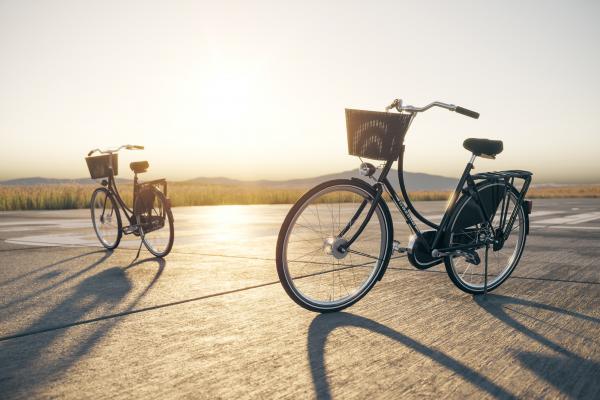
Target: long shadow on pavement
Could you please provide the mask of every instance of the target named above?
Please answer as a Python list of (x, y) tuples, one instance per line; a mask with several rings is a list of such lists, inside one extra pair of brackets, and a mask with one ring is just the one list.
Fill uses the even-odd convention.
[[(12, 338), (6, 336), (0, 343), (0, 357), (3, 361), (0, 367), (0, 392), (4, 398), (15, 397), (28, 397), (32, 393), (58, 377), (92, 350), (97, 343), (117, 324), (118, 318), (95, 318), (86, 322), (85, 318), (98, 313), (109, 314), (119, 311), (127, 311), (133, 308), (158, 280), (164, 269), (166, 261), (160, 259), (152, 258), (138, 261), (126, 267), (112, 267), (101, 271), (81, 281), (67, 298), (47, 311), (35, 321)], [(128, 296), (134, 287), (126, 273), (128, 269), (150, 261), (158, 263), (158, 268), (151, 280), (142, 291), (129, 301)], [(52, 320), (69, 315), (71, 323), (52, 326)], [(74, 332), (67, 328), (85, 324), (88, 328)], [(97, 261), (90, 265), (99, 265)], [(123, 302), (129, 303), (123, 308)]]
[(355, 327), (365, 329), (392, 339), (425, 356), (461, 376), (466, 380), (494, 397), (509, 398), (514, 398), (513, 395), (484, 376), (451, 357), (440, 351), (429, 347), (413, 339), (408, 336), (372, 320), (352, 314), (342, 312), (333, 314), (321, 314), (314, 319), (309, 328), (307, 348), (315, 393), (318, 399), (331, 399), (331, 393), (327, 378), (327, 372), (325, 368), (325, 346), (328, 335), (334, 330), (341, 327)]
[[(41, 267), (36, 270), (31, 272), (27, 275), (22, 275), (21, 277), (30, 276), (37, 272), (53, 267), (91, 255), (99, 253), (103, 254), (101, 258), (96, 261), (72, 274), (65, 277), (59, 281), (43, 288), (32, 292), (27, 293), (6, 303), (2, 307), (3, 309), (8, 308), (16, 304), (25, 302), (36, 297), (42, 293), (58, 287), (84, 274), (94, 268), (100, 265), (110, 257), (114, 253), (109, 250), (97, 250), (61, 260)], [(58, 276), (63, 273), (59, 271), (50, 271), (36, 278), (39, 279), (46, 279)], [(15, 281), (18, 279), (14, 278), (10, 281)], [(9, 283), (8, 280), (5, 284)]]
[[(576, 318), (596, 325), (600, 325), (600, 319), (558, 307), (523, 299), (500, 295), (488, 294), (487, 297), (479, 296), (474, 296), (475, 302), (490, 314), (510, 327), (557, 353), (556, 355), (545, 355), (537, 352), (523, 351), (516, 352), (515, 356), (522, 364), (565, 395), (574, 398), (585, 398), (596, 399), (600, 398), (600, 363), (582, 357), (554, 341), (526, 326), (510, 315), (509, 311), (529, 318), (533, 318), (538, 322), (548, 324), (548, 322), (510, 308), (511, 305), (530, 307)], [(552, 327), (570, 335), (598, 346), (597, 337), (590, 338), (552, 324)]]
[(106, 255), (106, 258), (112, 254), (112, 251), (105, 250), (96, 250), (81, 254), (71, 257), (55, 262), (45, 265), (38, 267), (35, 269), (19, 275), (0, 283), (0, 287), (5, 286), (20, 280), (24, 278), (30, 278), (34, 274), (60, 265), (81, 258), (98, 253), (102, 253)]

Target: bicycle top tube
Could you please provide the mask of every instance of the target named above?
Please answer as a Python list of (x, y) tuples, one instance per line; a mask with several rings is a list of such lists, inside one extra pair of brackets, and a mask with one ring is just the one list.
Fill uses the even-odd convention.
[(112, 154), (117, 152), (121, 150), (121, 149), (134, 150), (143, 150), (145, 146), (138, 145), (134, 145), (126, 144), (128, 145), (123, 145), (115, 149), (110, 149), (102, 150), (98, 148), (92, 150), (88, 153), (88, 157), (92, 155), (93, 153), (97, 152), (101, 154)]
[(465, 115), (475, 119), (479, 118), (480, 114), (474, 111), (467, 109), (463, 107), (436, 101), (422, 107), (417, 107), (410, 105), (403, 105), (403, 101), (400, 99), (395, 99), (392, 103), (385, 108), (387, 112), (388, 111), (394, 108), (399, 112), (405, 112), (413, 114), (426, 111), (433, 107), (439, 107)]

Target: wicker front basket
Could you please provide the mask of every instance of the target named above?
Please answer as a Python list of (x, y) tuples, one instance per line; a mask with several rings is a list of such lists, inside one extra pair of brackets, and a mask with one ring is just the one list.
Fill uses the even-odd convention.
[(406, 114), (379, 112), (361, 110), (345, 109), (348, 144), (348, 152), (352, 155), (383, 161), (392, 160), (398, 157), (405, 135), (410, 123), (411, 115)]
[[(86, 162), (92, 179), (96, 179), (105, 178), (110, 176), (110, 167), (112, 163), (113, 176), (118, 175), (118, 154), (109, 154), (97, 156), (90, 157), (86, 157)], [(112, 156), (112, 162), (110, 161)]]

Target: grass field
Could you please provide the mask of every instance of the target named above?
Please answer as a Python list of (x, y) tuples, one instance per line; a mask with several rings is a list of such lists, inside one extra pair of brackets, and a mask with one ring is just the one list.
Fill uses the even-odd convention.
[[(228, 205), (241, 204), (292, 204), (307, 190), (303, 189), (279, 189), (242, 185), (205, 185), (173, 182), (169, 184), (168, 194), (174, 206)], [(87, 208), (92, 193), (96, 186), (92, 185), (68, 185), (8, 186), (0, 186), (0, 211), (27, 210), (49, 210)], [(600, 198), (600, 185), (561, 186), (533, 187), (529, 191), (527, 198)], [(420, 201), (447, 200), (449, 193), (442, 191), (419, 191), (410, 193), (411, 200)], [(130, 185), (122, 185), (122, 195), (127, 203), (131, 204), (132, 193)]]

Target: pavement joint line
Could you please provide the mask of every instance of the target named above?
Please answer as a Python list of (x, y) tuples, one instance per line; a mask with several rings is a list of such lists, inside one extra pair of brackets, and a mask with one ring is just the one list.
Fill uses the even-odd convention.
[[(165, 308), (198, 301), (210, 298), (223, 296), (231, 294), (255, 289), (274, 285), (280, 283), (278, 280), (237, 289), (200, 296), (192, 298), (131, 310), (121, 312), (90, 319), (83, 320), (61, 325), (32, 331), (28, 331), (17, 334), (0, 337), (0, 342), (16, 339), (68, 328), (130, 315)], [(553, 279), (521, 277), (515, 276), (511, 278), (530, 280), (536, 280), (553, 281), (573, 283), (596, 284), (600, 284), (600, 282), (590, 282), (572, 281)], [(443, 271), (421, 271), (410, 269), (393, 267), (389, 269), (396, 270), (415, 272), (446, 273)]]
[[(215, 257), (230, 258), (254, 260), (275, 262), (275, 258), (256, 257), (252, 257), (236, 255), (224, 255), (207, 253), (185, 252), (176, 251), (169, 254), (191, 255), (195, 255), (209, 257)], [(538, 277), (527, 277), (511, 275), (510, 278), (529, 280), (557, 282), (600, 285), (600, 282), (594, 281), (582, 281), (562, 279), (557, 279)], [(411, 268), (391, 267), (391, 266), (387, 269), (395, 270), (399, 270), (411, 272), (416, 272), (439, 273), (445, 274), (447, 271), (419, 270)], [(51, 247), (68, 248), (90, 248), (103, 250), (103, 247), (83, 245), (74, 245), (69, 247), (61, 246), (53, 246)], [(137, 249), (122, 248), (118, 250), (132, 251), (138, 252)], [(31, 249), (43, 249), (48, 248), (47, 246), (39, 246)], [(1, 251), (11, 251), (14, 249), (8, 249), (6, 250), (0, 250)], [(24, 250), (27, 248), (21, 248), (13, 250)]]
[[(59, 245), (55, 245), (54, 243), (42, 242), (36, 241), (31, 244), (47, 244), (44, 246), (37, 246), (25, 247), (14, 249), (4, 249), (0, 251), (4, 252), (15, 251), (43, 249), (49, 249), (58, 248), (62, 249), (77, 248), (89, 248), (101, 250), (106, 250), (105, 248), (99, 246), (85, 245), (78, 245), (76, 244), (67, 246)], [(232, 255), (223, 255), (207, 253), (200, 253), (180, 251), (173, 251), (168, 254), (191, 255), (196, 255), (218, 257), (233, 258), (248, 259), (264, 261), (275, 261), (275, 258), (255, 257)], [(137, 252), (137, 249), (132, 249), (123, 247), (118, 249), (120, 251), (124, 251)], [(112, 250), (107, 250), (108, 251), (116, 251), (117, 249)]]
[(18, 334), (0, 337), (0, 342), (25, 337), (57, 330), (65, 329), (77, 326), (121, 317), (148, 311), (156, 310), (202, 300), (210, 298), (217, 297), (250, 290), (273, 285), (279, 283), (279, 281), (274, 281), (232, 290), (210, 294), (193, 298), (176, 301), (137, 309), (124, 311), (95, 318), (83, 320), (61, 325), (46, 328), (37, 330), (23, 332)]
[(528, 314), (524, 312), (518, 310), (504, 304), (503, 308), (512, 312), (520, 315), (531, 320), (548, 326), (552, 328), (569, 334), (580, 338), (583, 340), (591, 343), (600, 344), (599, 342), (594, 339), (565, 328), (553, 323), (544, 320)]
[(26, 247), (17, 248), (9, 249), (0, 249), (0, 252), (20, 251), (27, 250), (46, 249), (49, 247), (47, 246), (30, 246)]
[[(281, 282), (278, 280), (226, 291), (214, 293), (202, 296), (170, 302), (142, 308), (120, 312), (99, 317), (46, 328), (32, 331), (28, 331), (17, 334), (0, 337), (0, 342), (49, 332), (73, 327), (130, 315), (160, 309), (217, 297), (274, 285)], [(600, 282), (591, 282), (571, 281), (555, 279), (524, 277), (513, 276), (512, 278), (530, 280), (536, 280), (553, 281), (573, 283), (596, 284), (600, 284)], [(432, 273), (445, 274), (445, 271), (422, 271), (406, 268), (392, 267), (388, 269), (413, 272), (427, 272)]]
[[(558, 282), (580, 284), (585, 284), (600, 285), (600, 282), (596, 281), (580, 281), (572, 280), (537, 277), (525, 277), (516, 275), (512, 275), (507, 279), (513, 279), (530, 280), (541, 281)], [(421, 272), (441, 274), (447, 274), (447, 271), (424, 270), (420, 270), (412, 268), (388, 267), (388, 269), (394, 270), (398, 270), (412, 272)], [(475, 274), (473, 275), (483, 276), (483, 274)]]

